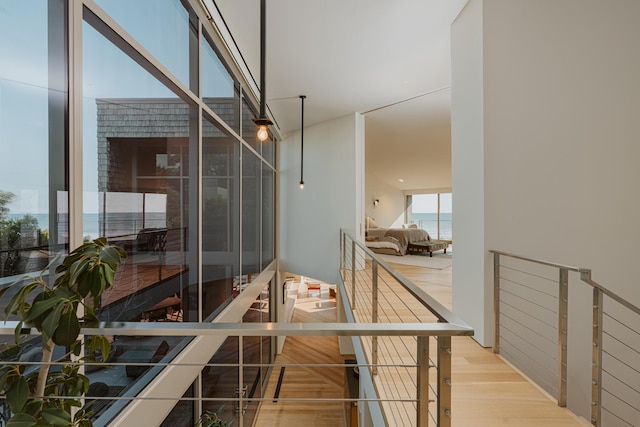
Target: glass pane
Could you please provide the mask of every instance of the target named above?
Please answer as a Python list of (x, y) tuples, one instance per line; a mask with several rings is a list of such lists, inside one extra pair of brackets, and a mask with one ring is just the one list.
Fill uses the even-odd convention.
[[(432, 239), (452, 240), (452, 197), (451, 193), (443, 193), (441, 194), (421, 194), (412, 196), (411, 213), (411, 222), (418, 224), (418, 227), (427, 230)], [(440, 201), (440, 212), (438, 216), (438, 197)]]
[(260, 191), (261, 161), (250, 150), (243, 146), (242, 149), (242, 275), (246, 277), (247, 282), (251, 282), (253, 278), (261, 271), (260, 264), (260, 256), (261, 252), (260, 241)]
[(239, 87), (227, 70), (207, 38), (203, 37), (201, 42), (202, 46), (202, 94), (204, 102), (226, 123), (237, 132), (240, 133), (240, 96)]
[(203, 318), (208, 319), (231, 298), (237, 294), (233, 292), (234, 286), (239, 289), (238, 276), (240, 272), (240, 231), (239, 212), (240, 208), (239, 187), (239, 157), (240, 142), (226, 135), (209, 121), (204, 120), (202, 166), (203, 170), (202, 193), (203, 204), (202, 213), (203, 250), (202, 259), (203, 289)]
[[(102, 320), (175, 322), (197, 320), (197, 294), (191, 293), (197, 286), (196, 250), (197, 238), (193, 234), (199, 213), (193, 203), (197, 198), (197, 160), (197, 111), (183, 102), (85, 22), (83, 29), (83, 136), (84, 234), (88, 239), (101, 235), (107, 237), (110, 243), (123, 247), (129, 254), (117, 273), (113, 287), (104, 293), (97, 315)], [(119, 363), (109, 377), (100, 371), (89, 376), (93, 382), (96, 378), (110, 387), (121, 387), (119, 394), (126, 393), (129, 387), (139, 381), (148, 381), (151, 377), (146, 368), (134, 364), (158, 359), (177, 351), (183, 340), (179, 337), (134, 337), (114, 336), (114, 364)]]
[(257, 138), (256, 134), (258, 129), (253, 121), (258, 115), (258, 111), (251, 106), (248, 102), (245, 95), (242, 102), (242, 138), (252, 147), (259, 153), (261, 153), (261, 142)]
[[(238, 337), (228, 337), (210, 361), (208, 366), (203, 369), (202, 374), (202, 396), (207, 399), (202, 402), (203, 409), (212, 412), (216, 412), (222, 420), (230, 422), (235, 420), (238, 407), (236, 402), (228, 401), (217, 401), (209, 399), (216, 398), (228, 399), (238, 397), (239, 387), (239, 341)], [(237, 425), (237, 422), (232, 422), (232, 426)], [(225, 363), (228, 366), (218, 366)]]
[(274, 172), (269, 166), (264, 163), (262, 165), (262, 269), (264, 269), (274, 260), (274, 220), (275, 216), (274, 207)]
[(275, 142), (271, 137), (265, 141), (261, 143), (262, 155), (265, 161), (266, 160), (270, 165), (275, 166), (274, 160)]
[(194, 416), (195, 412), (195, 401), (192, 399), (196, 396), (194, 395), (195, 385), (192, 385), (182, 396), (184, 400), (180, 400), (161, 424), (160, 427), (193, 427), (195, 424)]
[(428, 232), (432, 239), (437, 239), (438, 237), (437, 217), (438, 207), (438, 194), (420, 194), (412, 196), (412, 214), (411, 216), (412, 222), (418, 224), (418, 228), (424, 229)]
[(65, 57), (66, 31), (63, 18), (67, 12), (63, 2), (28, 2), (12, 0), (2, 2), (0, 9), (0, 60), (0, 172), (0, 285), (13, 283), (16, 275), (39, 271), (46, 267), (55, 255), (67, 253), (68, 233), (68, 199), (66, 181), (67, 160), (66, 115), (68, 94), (64, 62), (60, 59)]
[(440, 239), (447, 240), (452, 240), (452, 193), (440, 193)]
[(97, 0), (98, 5), (102, 8), (120, 25), (140, 43), (172, 73), (187, 86), (189, 85), (189, 41), (190, 35), (189, 14), (180, 0)]

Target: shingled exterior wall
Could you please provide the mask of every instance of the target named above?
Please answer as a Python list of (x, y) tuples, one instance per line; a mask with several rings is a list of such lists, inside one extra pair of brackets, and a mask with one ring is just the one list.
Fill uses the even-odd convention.
[[(190, 106), (179, 99), (97, 99), (98, 188), (99, 191), (131, 191), (133, 168), (131, 150), (118, 149), (119, 144), (135, 144), (137, 140), (164, 140), (171, 138), (188, 138)], [(215, 103), (210, 100), (206, 102), (233, 129), (239, 129), (239, 100), (231, 98), (218, 98)], [(205, 126), (206, 137), (221, 137), (225, 134), (213, 126)]]

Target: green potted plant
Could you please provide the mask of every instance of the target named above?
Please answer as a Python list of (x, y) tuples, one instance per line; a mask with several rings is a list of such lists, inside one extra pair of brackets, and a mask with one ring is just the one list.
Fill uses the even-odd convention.
[[(18, 315), (19, 319), (15, 332), (16, 345), (24, 338), (21, 334), (23, 326), (34, 327), (40, 332), (42, 340), (42, 362), (39, 371), (27, 372), (25, 365), (4, 365), (0, 370), (0, 392), (4, 394), (12, 414), (6, 427), (23, 427), (49, 425), (91, 427), (91, 403), (83, 405), (81, 397), (89, 390), (89, 379), (78, 372), (82, 362), (67, 359), (59, 370), (50, 370), (54, 346), (69, 347), (73, 355), (79, 358), (83, 344), (78, 338), (82, 326), (98, 323), (93, 307), (98, 307), (103, 292), (113, 284), (116, 271), (126, 254), (123, 249), (108, 245), (105, 238), (98, 238), (79, 247), (63, 259), (62, 263), (55, 268), (56, 280), (45, 280), (46, 267), (38, 277), (18, 281), (0, 291), (0, 297), (11, 288), (16, 291), (5, 308), (5, 321), (11, 315)], [(110, 343), (104, 336), (97, 335), (84, 339), (88, 354), (92, 355), (99, 351), (104, 355), (109, 355)], [(90, 355), (79, 360), (92, 359)]]
[(220, 418), (219, 414), (223, 408), (222, 406), (218, 411), (215, 412), (207, 410), (204, 411), (195, 425), (195, 427), (227, 427), (231, 425), (231, 421), (227, 421)]

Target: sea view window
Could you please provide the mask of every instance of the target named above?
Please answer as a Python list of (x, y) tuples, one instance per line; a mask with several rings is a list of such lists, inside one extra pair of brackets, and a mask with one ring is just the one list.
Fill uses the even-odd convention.
[(425, 229), (430, 235), (432, 239), (452, 241), (452, 193), (435, 193), (433, 194), (415, 194), (406, 196), (406, 218), (408, 223), (413, 223), (418, 224), (418, 228)]
[[(212, 321), (239, 297), (262, 271), (271, 274), (253, 290), (261, 293), (243, 320), (263, 322), (270, 320), (270, 287), (261, 288), (275, 273), (275, 139), (257, 145), (254, 124), (256, 95), (240, 83), (238, 70), (224, 61), (209, 21), (195, 11), (198, 2), (167, 0), (72, 2), (57, 0), (36, 3), (8, 0), (0, 9), (0, 54), (8, 60), (0, 62), (0, 240), (0, 284), (11, 283), (26, 273), (40, 272), (58, 255), (102, 235), (127, 251), (127, 257), (96, 310), (100, 320), (139, 322)], [(86, 368), (90, 380), (114, 398), (135, 396), (162, 373), (164, 366), (188, 346), (191, 339), (180, 337), (128, 337), (113, 335), (110, 355), (97, 355), (117, 364), (112, 369)], [(269, 364), (273, 353), (270, 338), (255, 337), (240, 343), (245, 361)], [(40, 352), (38, 337), (16, 346), (12, 335), (1, 342), (16, 360), (37, 362)], [(105, 400), (96, 408), (95, 425), (106, 425), (127, 406), (128, 400)], [(261, 396), (266, 372), (254, 366), (243, 370), (244, 386), (255, 396)], [(193, 425), (196, 405), (182, 402), (177, 419), (167, 418), (167, 425)], [(206, 397), (228, 392), (212, 382), (207, 390), (193, 386), (184, 393), (188, 397)], [(230, 378), (224, 387), (238, 388), (239, 369)], [(150, 368), (138, 364), (151, 362), (158, 365)], [(256, 413), (254, 404), (245, 419)], [(67, 37), (74, 42), (70, 52)]]

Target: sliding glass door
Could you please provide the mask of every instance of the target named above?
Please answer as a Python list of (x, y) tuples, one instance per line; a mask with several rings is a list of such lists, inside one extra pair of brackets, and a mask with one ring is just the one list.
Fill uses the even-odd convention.
[(434, 193), (432, 194), (416, 194), (407, 196), (406, 213), (406, 222), (417, 224), (419, 228), (426, 230), (430, 235), (432, 239), (452, 241), (452, 193)]

